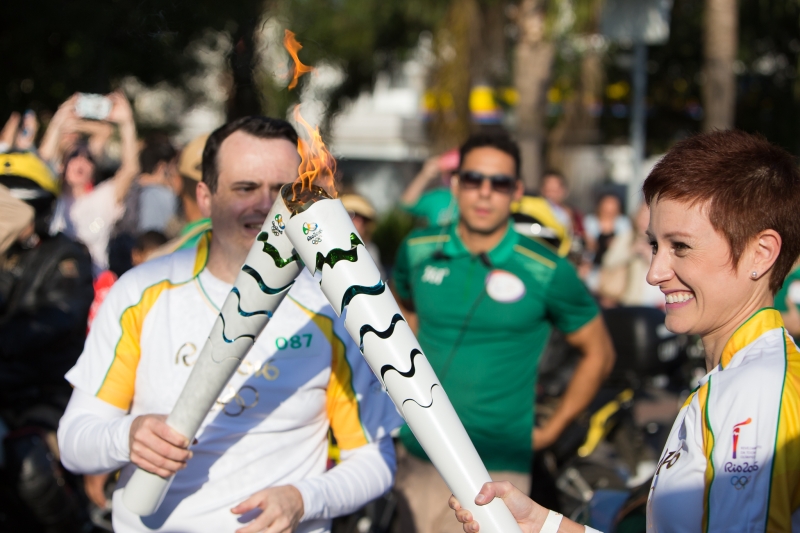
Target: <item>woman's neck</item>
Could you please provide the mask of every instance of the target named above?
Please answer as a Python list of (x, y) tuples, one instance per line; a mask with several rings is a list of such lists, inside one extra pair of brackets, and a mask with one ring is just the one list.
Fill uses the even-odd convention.
[(763, 291), (758, 291), (760, 294), (754, 294), (750, 301), (740, 309), (732, 319), (727, 321), (724, 325), (700, 337), (702, 341), (705, 353), (706, 369), (709, 372), (720, 364), (721, 358), (726, 345), (738, 328), (758, 311), (763, 308), (773, 306), (774, 302), (771, 291), (767, 290)]
[(69, 185), (65, 185), (65, 194), (74, 198), (78, 198), (83, 196), (87, 194), (92, 188), (91, 186), (87, 185), (83, 187), (76, 187)]

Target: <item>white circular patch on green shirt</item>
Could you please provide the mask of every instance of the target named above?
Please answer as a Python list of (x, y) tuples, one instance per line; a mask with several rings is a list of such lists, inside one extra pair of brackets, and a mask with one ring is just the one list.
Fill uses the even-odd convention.
[(493, 300), (503, 303), (510, 303), (518, 301), (525, 295), (526, 289), (522, 280), (515, 275), (507, 271), (501, 270), (493, 270), (487, 275), (486, 284), (486, 289), (487, 293)]

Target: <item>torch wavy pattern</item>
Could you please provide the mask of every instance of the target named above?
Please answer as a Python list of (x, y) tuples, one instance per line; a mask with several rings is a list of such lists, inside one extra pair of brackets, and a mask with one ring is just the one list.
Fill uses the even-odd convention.
[(248, 338), (255, 342), (255, 336), (250, 334), (243, 334), (236, 337), (232, 339), (227, 338), (225, 334), (225, 320), (224, 316), (220, 313), (219, 317), (222, 322), (222, 337), (225, 343), (230, 344), (241, 338)]
[(385, 290), (385, 285), (383, 281), (379, 281), (375, 286), (368, 286), (354, 285), (348, 288), (345, 292), (342, 299), (342, 304), (340, 308), (343, 312), (345, 308), (356, 295), (362, 294), (373, 295), (371, 296), (382, 294)]
[(395, 314), (389, 326), (385, 331), (377, 331), (372, 325), (368, 324), (363, 325), (360, 329), (360, 339), (359, 348), (363, 353), (363, 345), (365, 334), (372, 332), (382, 339), (387, 339), (393, 334), (396, 324), (400, 321), (404, 321), (404, 318), (399, 314)]
[(413, 402), (422, 408), (427, 409), (431, 407), (433, 403), (433, 399), (432, 394), (433, 388), (439, 386), (439, 383), (435, 383), (431, 386), (430, 390), (431, 396), (431, 400), (429, 404), (427, 405), (423, 405), (418, 402), (412, 398), (407, 399), (403, 402), (403, 406), (404, 404), (410, 401)]
[(244, 311), (241, 307), (241, 295), (239, 290), (237, 287), (233, 287), (231, 292), (237, 295), (238, 300), (237, 307), (238, 312), (241, 316), (248, 317), (259, 315), (265, 315), (269, 318), (273, 317), (272, 316), (272, 312), (265, 310), (256, 311), (250, 312)]
[(337, 248), (330, 250), (327, 255), (323, 255), (321, 252), (317, 252), (315, 266), (317, 271), (321, 270), (324, 264), (326, 264), (330, 267), (333, 268), (335, 264), (342, 260), (345, 260), (349, 262), (355, 262), (358, 260), (357, 249), (357, 245), (364, 245), (355, 233), (350, 233), (350, 240), (352, 248), (349, 250), (344, 250)]
[(273, 246), (267, 242), (269, 234), (266, 232), (262, 232), (257, 236), (257, 240), (263, 242), (263, 252), (272, 258), (276, 267), (282, 268), (294, 261), (296, 261), (297, 257), (294, 253), (287, 259), (282, 258), (278, 250)]
[(290, 287), (294, 284), (294, 281), (283, 287), (279, 288), (274, 288), (267, 286), (257, 271), (248, 265), (244, 264), (241, 270), (250, 275), (255, 280), (259, 287), (262, 292), (269, 295), (273, 295), (278, 294)]
[(416, 371), (414, 360), (417, 355), (422, 355), (422, 352), (418, 349), (414, 348), (410, 353), (410, 368), (407, 372), (402, 372), (392, 365), (387, 364), (387, 365), (382, 366), (380, 373), (381, 375), (381, 379), (385, 381), (384, 376), (387, 371), (393, 370), (405, 378), (409, 378), (413, 377)]

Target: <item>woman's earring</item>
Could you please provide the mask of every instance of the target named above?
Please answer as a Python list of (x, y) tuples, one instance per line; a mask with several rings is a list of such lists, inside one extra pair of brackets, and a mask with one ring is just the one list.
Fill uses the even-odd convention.
[(758, 275), (759, 274), (755, 271), (751, 272), (751, 277), (753, 280), (757, 279)]

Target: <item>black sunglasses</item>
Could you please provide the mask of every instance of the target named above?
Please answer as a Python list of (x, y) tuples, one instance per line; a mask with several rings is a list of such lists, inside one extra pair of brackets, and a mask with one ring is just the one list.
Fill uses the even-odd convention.
[(516, 188), (517, 184), (517, 178), (508, 175), (500, 174), (490, 176), (474, 171), (462, 171), (458, 173), (460, 187), (467, 189), (475, 189), (480, 188), (485, 180), (489, 180), (493, 191), (503, 194), (512, 194)]

